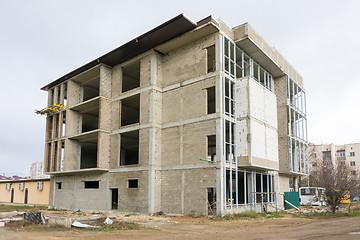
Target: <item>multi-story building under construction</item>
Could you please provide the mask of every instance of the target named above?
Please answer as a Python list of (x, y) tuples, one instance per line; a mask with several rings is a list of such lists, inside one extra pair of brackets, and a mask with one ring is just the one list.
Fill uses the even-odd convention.
[(50, 206), (63, 209), (73, 209), (152, 214), (158, 212), (169, 214), (215, 214), (220, 215), (247, 210), (255, 210), (283, 208), (283, 192), (289, 191), (289, 182), (297, 184), (299, 176), (308, 174), (306, 108), (306, 101), (302, 77), (277, 50), (265, 42), (247, 22), (230, 30), (222, 21), (208, 17), (198, 22), (194, 22), (182, 14), (43, 87), (48, 93), (48, 107), (38, 112), (47, 115), (45, 162), (46, 173), (51, 175)]

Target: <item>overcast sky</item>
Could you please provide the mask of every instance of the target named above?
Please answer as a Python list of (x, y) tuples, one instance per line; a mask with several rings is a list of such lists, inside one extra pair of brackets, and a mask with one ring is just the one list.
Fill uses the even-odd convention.
[(47, 94), (39, 89), (50, 82), (119, 46), (181, 13), (186, 15), (196, 22), (210, 15), (216, 18), (220, 18), (230, 27), (234, 27), (248, 21), (255, 29), (270, 45), (275, 46), (303, 77), (307, 96), (309, 140), (315, 143), (333, 143), (338, 144), (360, 142), (360, 78), (359, 74), (360, 40), (360, 1), (291, 1), (287, 0), (281, 1), (243, 1), (239, 0), (229, 1), (171, 1), (112, 1), (108, 0), (98, 1), (63, 0), (59, 1), (11, 0), (0, 0), (0, 64), (1, 76), (0, 99), (0, 174), (12, 175), (17, 174), (24, 176), (28, 175), (31, 162), (43, 161), (44, 149), (45, 117), (34, 114), (34, 109), (40, 109), (46, 106)]

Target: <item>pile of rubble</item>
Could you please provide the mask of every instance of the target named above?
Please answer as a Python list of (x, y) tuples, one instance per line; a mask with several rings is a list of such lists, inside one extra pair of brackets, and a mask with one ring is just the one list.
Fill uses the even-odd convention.
[(51, 226), (63, 226), (67, 228), (75, 227), (84, 228), (96, 228), (102, 225), (113, 224), (113, 221), (109, 217), (105, 218), (99, 215), (95, 215), (90, 217), (80, 218), (74, 218), (67, 216), (62, 215), (44, 214), (41, 212), (20, 212), (14, 211), (12, 212), (0, 212), (0, 227), (4, 227), (11, 222), (27, 222), (33, 224), (41, 224)]

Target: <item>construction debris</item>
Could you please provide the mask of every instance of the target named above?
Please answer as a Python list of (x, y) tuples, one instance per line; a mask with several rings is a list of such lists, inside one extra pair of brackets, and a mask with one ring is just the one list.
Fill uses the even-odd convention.
[(113, 221), (111, 219), (107, 217), (105, 221), (104, 220), (103, 224), (108, 225), (114, 224), (113, 223)]
[(72, 226), (80, 228), (98, 228), (98, 226), (94, 226), (87, 224), (85, 224), (75, 221), (72, 223)]

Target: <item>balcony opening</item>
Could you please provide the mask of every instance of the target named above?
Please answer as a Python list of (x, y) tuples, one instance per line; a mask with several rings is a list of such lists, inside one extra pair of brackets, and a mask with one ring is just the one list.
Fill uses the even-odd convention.
[(61, 104), (61, 98), (60, 91), (60, 87), (56, 87), (55, 90), (56, 88), (56, 104)]
[(49, 100), (49, 106), (53, 106), (54, 102), (54, 88), (50, 90), (49, 95), (50, 93)]
[(136, 131), (128, 132), (120, 134), (120, 165), (129, 165), (138, 164), (139, 162), (139, 132), (138, 130)]
[(92, 168), (96, 168), (97, 166), (97, 146), (98, 144), (96, 139), (96, 142), (81, 142), (81, 148), (80, 165), (80, 169)]
[(51, 140), (52, 138), (53, 123), (53, 116), (50, 116), (48, 122), (48, 140)]
[(207, 114), (211, 114), (216, 112), (215, 95), (215, 87), (209, 87), (211, 88), (207, 88)]
[(84, 184), (84, 188), (87, 189), (98, 189), (99, 187), (99, 181), (85, 181)]
[(83, 101), (86, 101), (95, 97), (99, 96), (99, 81), (100, 83), (99, 77), (95, 77), (95, 78), (89, 80), (83, 83), (82, 82), (83, 92)]
[(47, 146), (47, 162), (46, 171), (49, 172), (50, 172), (51, 166), (51, 143), (48, 143)]
[(54, 157), (53, 166), (53, 171), (56, 172), (57, 170), (58, 154), (58, 142), (55, 142), (54, 147), (54, 155), (53, 159)]
[(207, 48), (207, 73), (210, 73), (215, 71), (216, 69), (215, 51), (215, 45), (213, 45)]
[(140, 60), (123, 67), (122, 70), (122, 92), (125, 92), (138, 87), (140, 86)]
[(61, 144), (60, 159), (59, 157), (60, 161), (60, 170), (63, 171), (64, 157), (64, 155), (65, 151), (64, 153), (65, 147), (65, 141), (62, 141)]
[(62, 120), (61, 131), (62, 136), (65, 136), (66, 120), (66, 111), (64, 111), (62, 116)]
[(64, 83), (64, 87), (63, 85), (64, 89), (64, 93), (63, 104), (65, 106), (67, 106), (67, 83)]
[(97, 115), (87, 114), (82, 114), (82, 133), (98, 129), (98, 127), (99, 117)]
[(128, 188), (138, 188), (138, 179), (129, 179), (128, 182)]
[(140, 94), (136, 94), (138, 95), (132, 96), (121, 101), (121, 126), (125, 126), (130, 124), (139, 123), (140, 107)]
[(214, 162), (216, 159), (216, 135), (210, 135), (212, 136), (207, 136), (208, 152), (208, 161), (210, 161)]
[(55, 115), (55, 138), (58, 138), (59, 136), (59, 114)]

